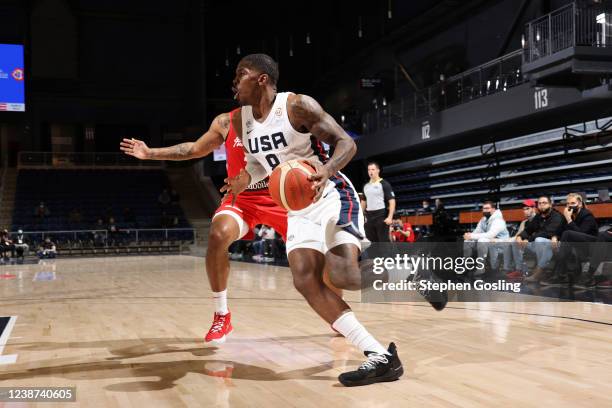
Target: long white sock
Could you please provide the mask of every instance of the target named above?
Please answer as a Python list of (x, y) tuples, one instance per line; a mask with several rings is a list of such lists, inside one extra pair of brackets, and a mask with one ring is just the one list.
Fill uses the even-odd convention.
[(348, 340), (362, 351), (372, 351), (381, 354), (389, 355), (388, 351), (374, 338), (356, 318), (353, 312), (349, 312), (341, 315), (332, 325), (332, 327), (344, 336)]
[(229, 312), (227, 306), (227, 289), (220, 292), (213, 292), (214, 304), (216, 313), (223, 315), (227, 314)]

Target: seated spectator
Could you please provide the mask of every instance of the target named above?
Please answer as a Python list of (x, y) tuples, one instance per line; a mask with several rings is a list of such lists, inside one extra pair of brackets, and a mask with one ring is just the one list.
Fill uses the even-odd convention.
[(170, 201), (172, 205), (179, 205), (180, 197), (180, 196), (175, 189), (172, 189), (170, 192)]
[(47, 237), (42, 244), (41, 244), (37, 253), (38, 257), (42, 259), (53, 258), (55, 258), (57, 253), (55, 243), (48, 237)]
[(390, 242), (415, 242), (415, 236), (414, 232), (410, 223), (406, 222), (402, 223), (401, 219), (397, 218), (398, 219), (394, 219), (392, 224), (390, 227)]
[(80, 210), (77, 208), (73, 208), (69, 214), (69, 223), (74, 226), (80, 224), (82, 220), (82, 216)]
[(29, 246), (25, 237), (22, 230), (20, 229), (15, 237), (13, 241), (15, 248), (16, 253), (18, 258), (19, 257), (23, 258), (27, 254), (29, 250)]
[[(511, 280), (517, 279), (522, 280), (527, 274), (527, 269), (525, 265), (522, 261), (522, 254), (519, 253), (520, 249), (518, 245), (513, 245), (521, 235), (534, 219), (537, 214), (536, 209), (536, 202), (531, 199), (523, 200), (523, 212), (525, 219), (521, 222), (515, 235), (509, 239), (509, 244), (503, 246), (503, 270), (506, 274), (506, 277)], [(514, 268), (511, 266), (514, 262)]]
[(170, 204), (171, 200), (171, 198), (169, 194), (167, 189), (164, 189), (160, 195), (158, 197), (158, 201), (162, 207), (166, 207)]
[(15, 246), (10, 238), (7, 230), (6, 229), (0, 232), (0, 254), (6, 259), (10, 258), (8, 257), (9, 252), (14, 259), (15, 256)]
[(561, 234), (564, 228), (565, 222), (564, 217), (552, 207), (552, 201), (550, 197), (546, 196), (540, 196), (537, 201), (539, 213), (533, 220), (517, 238), (514, 244), (519, 246), (517, 264), (523, 265), (523, 251), (526, 250), (536, 254), (537, 264), (533, 274), (525, 279), (525, 282), (539, 282), (544, 276), (545, 270), (553, 256), (553, 245), (558, 245), (558, 238)]
[[(489, 258), (491, 266), (497, 266), (497, 259), (502, 247), (501, 245), (491, 245), (491, 243), (498, 243), (507, 242), (509, 235), (503, 215), (494, 202), (490, 201), (485, 201), (482, 206), (483, 216), (473, 231), (464, 234), (464, 257), (472, 257), (475, 248), (479, 258)], [(474, 275), (481, 275), (485, 272), (484, 269), (476, 269)]]
[(418, 215), (423, 214), (427, 214), (432, 212), (431, 209), (430, 201), (427, 199), (426, 199), (422, 201), (422, 207), (417, 209), (417, 211), (416, 211)]
[(107, 239), (106, 232), (105, 232), (101, 230), (97, 230), (93, 232), (93, 245), (96, 247), (102, 247), (106, 246)]
[(44, 202), (40, 202), (39, 206), (37, 206), (34, 210), (34, 215), (40, 220), (42, 220), (50, 215), (50, 211), (49, 210), (46, 206)]
[[(566, 205), (563, 214), (566, 222), (565, 229), (561, 235), (554, 276), (549, 279), (542, 280), (541, 284), (549, 286), (552, 285), (561, 285), (569, 283), (567, 264), (573, 252), (576, 251), (578, 261), (587, 259), (589, 255), (587, 243), (597, 241), (598, 227), (597, 222), (593, 214), (588, 210), (583, 202), (582, 196), (576, 193), (572, 193), (567, 196)], [(575, 272), (579, 276), (582, 271), (579, 266)], [(574, 243), (583, 243), (577, 245)]]

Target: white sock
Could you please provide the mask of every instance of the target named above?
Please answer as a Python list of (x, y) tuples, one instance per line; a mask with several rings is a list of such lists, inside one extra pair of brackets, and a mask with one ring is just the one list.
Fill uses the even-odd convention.
[(215, 311), (218, 314), (224, 315), (228, 313), (229, 312), (227, 306), (227, 289), (220, 292), (213, 292)]
[(349, 312), (341, 315), (331, 326), (340, 333), (355, 346), (359, 348), (362, 352), (369, 351), (375, 352), (379, 354), (384, 354), (389, 355), (388, 351), (374, 338), (356, 318), (353, 312)]

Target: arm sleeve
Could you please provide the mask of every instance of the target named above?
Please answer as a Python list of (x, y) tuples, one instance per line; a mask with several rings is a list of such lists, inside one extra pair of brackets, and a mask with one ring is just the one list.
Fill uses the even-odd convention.
[(382, 184), (385, 202), (395, 198), (395, 196), (391, 186), (386, 180), (382, 180)]
[(482, 225), (482, 221), (483, 220), (479, 221), (476, 228), (472, 231), (472, 235), (477, 234), (481, 234), (483, 232)]
[(506, 223), (501, 219), (495, 219), (489, 230), (489, 231), (477, 234), (472, 234), (472, 237), (476, 239), (482, 238), (493, 239), (505, 229), (506, 229)]
[(250, 184), (256, 183), (262, 180), (268, 176), (267, 172), (265, 168), (250, 154), (246, 154), (247, 161), (246, 166), (246, 170), (251, 176)]
[(595, 218), (592, 214), (588, 214), (590, 215), (585, 216), (579, 226), (575, 221), (569, 222), (571, 223), (566, 224), (566, 229), (578, 232), (589, 234), (593, 231), (598, 231), (598, 226)]

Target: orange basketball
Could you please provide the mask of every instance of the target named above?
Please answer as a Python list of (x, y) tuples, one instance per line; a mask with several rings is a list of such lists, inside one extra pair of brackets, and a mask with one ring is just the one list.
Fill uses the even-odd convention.
[(272, 198), (278, 205), (290, 211), (297, 211), (306, 208), (311, 204), (315, 194), (315, 190), (311, 189), (313, 182), (307, 178), (316, 171), (311, 165), (304, 161), (295, 160), (291, 160), (277, 166), (270, 176), (269, 183), (269, 191)]

